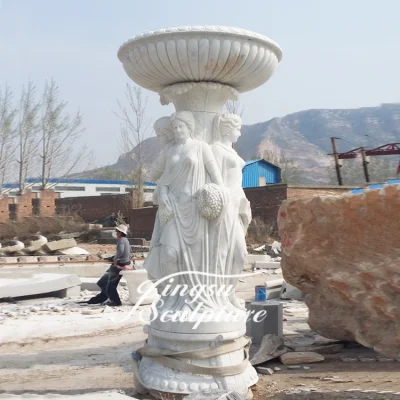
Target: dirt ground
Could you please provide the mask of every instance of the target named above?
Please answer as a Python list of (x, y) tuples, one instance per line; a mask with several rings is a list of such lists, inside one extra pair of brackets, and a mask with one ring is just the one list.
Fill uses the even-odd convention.
[[(75, 334), (65, 337), (32, 337), (14, 342), (0, 343), (0, 393), (11, 393), (16, 394), (29, 393), (42, 394), (46, 393), (69, 394), (111, 390), (123, 390), (126, 394), (146, 400), (151, 397), (135, 395), (131, 359), (131, 352), (141, 346), (146, 337), (143, 331), (143, 322), (133, 322), (122, 326), (105, 328), (94, 332)], [(273, 399), (277, 400), (318, 399), (330, 400), (343, 399), (364, 399), (381, 400), (400, 399), (400, 361), (379, 359), (373, 351), (357, 345), (347, 345), (337, 354), (326, 355), (323, 362), (300, 366), (296, 369), (290, 369), (277, 361), (267, 362), (263, 366), (281, 368), (272, 375), (260, 375), (259, 383), (253, 387), (254, 400)], [(287, 302), (284, 309), (284, 333), (293, 331), (307, 333), (309, 329), (306, 323), (306, 307), (300, 302)], [(265, 279), (265, 274), (257, 277), (245, 277), (239, 285), (238, 292), (241, 298), (253, 297), (254, 286), (261, 279)], [(352, 358), (352, 362), (342, 361), (343, 357)], [(59, 320), (65, 316), (58, 316)]]
[[(4, 392), (18, 394), (27, 392), (41, 394), (51, 392), (61, 394), (68, 394), (120, 389), (129, 395), (134, 395), (132, 370), (130, 356), (131, 352), (140, 346), (145, 338), (140, 322), (122, 329), (109, 330), (75, 337), (48, 339), (44, 340), (40, 339), (0, 347), (0, 393)], [(400, 392), (400, 362), (346, 363), (340, 360), (329, 358), (322, 363), (312, 364), (308, 370), (300, 369), (290, 370), (278, 363), (268, 363), (269, 367), (278, 367), (283, 369), (271, 376), (260, 375), (260, 382), (253, 388), (254, 400), (269, 399), (391, 399), (400, 397), (390, 393), (377, 393), (345, 392), (349, 389), (388, 391)], [(361, 348), (352, 350), (352, 356), (369, 351)], [(293, 393), (282, 393), (283, 389)]]

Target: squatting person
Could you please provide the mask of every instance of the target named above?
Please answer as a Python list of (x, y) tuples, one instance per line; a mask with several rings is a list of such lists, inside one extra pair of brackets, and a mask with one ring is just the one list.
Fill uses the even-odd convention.
[(111, 306), (121, 306), (121, 301), (117, 289), (119, 282), (121, 278), (120, 271), (132, 269), (130, 258), (131, 258), (131, 251), (130, 244), (126, 236), (128, 228), (124, 225), (120, 225), (116, 227), (116, 233), (117, 239), (116, 254), (113, 258), (113, 263), (97, 283), (101, 290), (99, 294), (90, 299), (86, 304), (99, 304)]

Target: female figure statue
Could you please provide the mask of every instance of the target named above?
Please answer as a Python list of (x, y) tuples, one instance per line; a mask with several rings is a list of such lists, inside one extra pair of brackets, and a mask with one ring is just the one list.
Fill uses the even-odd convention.
[[(163, 154), (169, 146), (172, 141), (174, 136), (170, 119), (170, 117), (160, 117), (154, 124), (154, 130), (161, 145), (162, 151), (153, 164), (150, 173), (150, 178), (152, 182), (158, 181), (164, 171), (163, 161), (165, 156)], [(159, 211), (157, 211), (151, 241), (148, 257), (145, 259), (144, 266), (148, 271), (150, 279), (154, 279), (152, 272), (153, 266), (157, 266), (160, 261), (160, 245), (161, 229), (162, 229), (160, 220)], [(159, 203), (159, 187), (158, 185), (153, 193), (153, 204), (158, 205)]]
[[(224, 114), (215, 117), (213, 129), (213, 135), (212, 150), (220, 171), (223, 178), (224, 185), (228, 193), (226, 205), (220, 218), (212, 223), (211, 229), (215, 237), (214, 242), (219, 243), (214, 247), (218, 249), (213, 258), (218, 270), (221, 270), (224, 275), (237, 275), (241, 273), (243, 269), (247, 254), (247, 250), (245, 236), (249, 224), (251, 220), (251, 210), (249, 201), (248, 201), (242, 188), (242, 172), (245, 162), (232, 147), (232, 143), (236, 143), (241, 134), (240, 130), (242, 122), (240, 116), (233, 114)], [(238, 308), (242, 307), (233, 292), (230, 297), (231, 302)], [(230, 279), (230, 284), (236, 285), (238, 278)]]
[[(174, 134), (174, 141), (161, 153), (157, 164), (157, 168), (164, 171), (159, 182), (159, 206), (161, 229), (160, 242), (161, 246), (160, 261), (158, 265), (148, 265), (150, 275), (158, 279), (179, 272), (201, 272), (216, 273), (210, 264), (209, 251), (209, 222), (201, 213), (197, 205), (196, 196), (206, 183), (213, 183), (223, 188), (222, 178), (210, 146), (206, 143), (194, 138), (195, 120), (191, 111), (181, 111), (171, 115), (171, 121)], [(213, 278), (194, 274), (174, 277), (174, 284), (185, 284), (190, 288), (199, 285), (210, 285)], [(213, 296), (204, 296), (197, 300), (206, 306), (215, 307)], [(191, 294), (176, 298), (168, 298), (165, 302), (176, 301), (190, 303)], [(194, 308), (196, 304), (191, 303), (190, 308)]]

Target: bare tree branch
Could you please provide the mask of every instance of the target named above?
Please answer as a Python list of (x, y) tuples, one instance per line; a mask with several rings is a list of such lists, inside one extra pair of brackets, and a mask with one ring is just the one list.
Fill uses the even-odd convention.
[(240, 117), (244, 117), (243, 116), (245, 109), (246, 108), (242, 107), (240, 102), (238, 101), (228, 100), (225, 104), (225, 108), (228, 113), (239, 115)]
[(128, 106), (123, 105), (118, 99), (117, 102), (120, 111), (120, 115), (117, 114), (121, 121), (120, 130), (121, 130), (120, 141), (121, 151), (129, 167), (128, 179), (134, 183), (132, 190), (132, 205), (136, 207), (142, 207), (144, 200), (144, 181), (147, 168), (144, 155), (143, 142), (149, 135), (150, 119), (146, 116), (148, 98), (143, 96), (141, 87), (127, 84), (125, 90), (125, 98)]
[(15, 121), (17, 114), (17, 110), (12, 105), (12, 91), (7, 85), (3, 88), (0, 88), (0, 193), (2, 192), (4, 183), (9, 171), (10, 164), (13, 159), (16, 147), (16, 134)]
[(34, 160), (37, 155), (37, 151), (40, 143), (38, 136), (40, 130), (39, 117), (40, 102), (36, 102), (35, 96), (36, 88), (29, 80), (27, 87), (23, 88), (20, 101), (18, 130), (19, 142), (18, 147), (19, 145), (19, 175), (18, 179), (19, 185), (19, 192), (22, 193), (25, 187), (26, 178)]
[(43, 189), (47, 187), (50, 177), (59, 177), (68, 175), (78, 166), (80, 161), (85, 158), (86, 150), (85, 146), (79, 152), (74, 152), (74, 144), (84, 130), (83, 125), (82, 114), (78, 110), (72, 117), (66, 111), (67, 103), (58, 99), (59, 95), (59, 89), (54, 80), (51, 81), (46, 83), (42, 100), (41, 131), (42, 136), (41, 141), (42, 148), (40, 156), (42, 160), (42, 166), (41, 177)]

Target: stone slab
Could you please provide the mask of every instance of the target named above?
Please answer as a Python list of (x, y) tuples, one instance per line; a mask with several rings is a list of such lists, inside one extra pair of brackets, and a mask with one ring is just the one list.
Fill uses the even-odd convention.
[(286, 282), (283, 282), (280, 295), (281, 299), (294, 300), (302, 300), (304, 297), (304, 293), (300, 290), (294, 286)]
[(72, 238), (68, 239), (65, 239), (49, 242), (44, 245), (45, 250), (52, 252), (77, 246), (76, 240)]
[(266, 318), (260, 322), (255, 322), (252, 317), (247, 320), (246, 327), (246, 335), (251, 337), (253, 344), (260, 345), (265, 335), (272, 334), (282, 338), (283, 334), (283, 308), (281, 303), (273, 300), (268, 302), (268, 300), (264, 302), (246, 302), (245, 306), (247, 310), (254, 311), (253, 315), (262, 310), (267, 312)]
[(281, 268), (280, 262), (269, 262), (259, 261), (255, 261), (253, 264), (253, 268), (260, 269), (277, 269)]
[(23, 278), (28, 278), (35, 274), (43, 273), (66, 274), (73, 274), (82, 277), (90, 277), (99, 279), (109, 267), (111, 263), (78, 263), (71, 265), (59, 263), (58, 262), (53, 264), (29, 264), (22, 267), (18, 265), (9, 266), (5, 265), (0, 267), (0, 278), (14, 278), (17, 276)]
[(280, 297), (281, 291), (281, 287), (275, 287), (273, 288), (267, 288), (266, 296), (266, 300), (277, 299), (281, 298)]
[(18, 258), (16, 257), (0, 257), (0, 265), (3, 264), (17, 263), (18, 262)]
[(323, 361), (326, 358), (320, 354), (313, 352), (289, 352), (280, 356), (280, 361), (285, 365), (294, 365), (305, 364)]
[(39, 256), (38, 259), (39, 262), (58, 262), (58, 256)]
[(76, 247), (72, 247), (63, 249), (57, 251), (57, 254), (64, 255), (89, 255), (89, 252), (86, 250), (82, 248), (75, 246)]
[(35, 274), (30, 278), (8, 279), (0, 278), (0, 298), (17, 297), (31, 296), (34, 295), (50, 293), (77, 286), (80, 286), (81, 282), (78, 276), (68, 274)]
[(248, 254), (247, 257), (247, 263), (252, 263), (258, 261), (266, 262), (270, 262), (271, 261), (271, 257), (269, 255), (265, 254)]
[(22, 263), (37, 263), (38, 261), (38, 257), (36, 256), (22, 256), (17, 258), (17, 262)]

